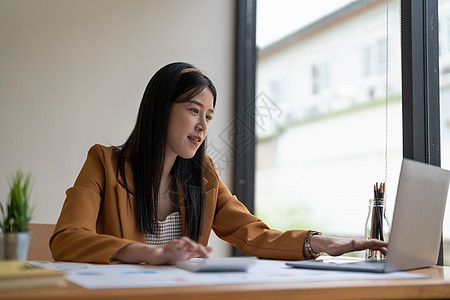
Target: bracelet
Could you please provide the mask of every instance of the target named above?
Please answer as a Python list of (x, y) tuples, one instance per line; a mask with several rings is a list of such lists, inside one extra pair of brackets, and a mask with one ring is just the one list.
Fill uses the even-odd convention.
[(304, 243), (304, 249), (306, 250), (304, 254), (304, 257), (307, 259), (315, 259), (324, 253), (320, 252), (322, 253), (315, 253), (313, 250), (311, 246), (311, 237), (315, 235), (321, 235), (321, 233), (316, 231), (308, 231)]

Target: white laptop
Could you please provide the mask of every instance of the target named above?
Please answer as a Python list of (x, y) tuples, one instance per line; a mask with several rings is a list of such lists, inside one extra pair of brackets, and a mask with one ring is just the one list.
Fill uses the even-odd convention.
[(285, 264), (293, 267), (317, 269), (378, 272), (388, 272), (415, 269), (431, 266), (437, 263), (440, 245), (445, 208), (450, 178), (450, 171), (438, 167), (407, 159), (403, 159), (397, 193), (388, 248), (387, 258), (381, 261), (363, 261), (340, 263), (324, 260), (312, 260), (289, 262)]

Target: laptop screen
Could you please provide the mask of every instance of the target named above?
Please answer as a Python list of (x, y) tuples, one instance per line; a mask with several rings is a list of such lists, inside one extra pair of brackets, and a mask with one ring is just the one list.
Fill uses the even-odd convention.
[(391, 231), (389, 242), (387, 260), (387, 270), (404, 270), (424, 267), (437, 264), (443, 221), (448, 190), (450, 177), (450, 172), (438, 167), (407, 159), (403, 159), (398, 186)]

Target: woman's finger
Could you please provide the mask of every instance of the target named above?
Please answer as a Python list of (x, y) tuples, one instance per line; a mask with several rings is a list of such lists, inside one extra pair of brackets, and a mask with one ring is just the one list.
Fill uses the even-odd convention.
[(186, 260), (197, 257), (205, 258), (209, 257), (209, 253), (211, 253), (212, 249), (211, 247), (205, 247), (186, 237), (184, 237), (177, 240), (174, 240), (165, 246), (161, 248), (164, 251), (161, 255), (161, 260), (166, 264), (174, 264), (179, 261)]
[(198, 255), (199, 253), (199, 257), (205, 258), (209, 257), (210, 250), (209, 252), (207, 249), (207, 248), (201, 245), (197, 245), (199, 246), (196, 252)]

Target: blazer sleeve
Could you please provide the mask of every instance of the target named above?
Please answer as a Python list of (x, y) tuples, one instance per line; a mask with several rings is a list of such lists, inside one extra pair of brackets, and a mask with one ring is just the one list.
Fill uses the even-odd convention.
[(234, 196), (220, 179), (213, 161), (208, 156), (209, 163), (206, 164), (207, 172), (213, 175), (217, 181), (217, 201), (215, 215), (213, 225), (213, 229), (217, 236), (235, 246), (244, 253), (262, 258), (296, 260), (304, 259), (303, 252), (304, 241), (308, 232), (304, 230), (292, 230), (284, 232), (269, 228), (262, 220), (251, 214), (245, 206)]
[(95, 145), (89, 150), (87, 158), (73, 186), (66, 191), (66, 198), (58, 221), (53, 234), (49, 242), (52, 255), (55, 260), (96, 263), (111, 263), (110, 258), (120, 249), (131, 243), (137, 242), (136, 241), (128, 240), (115, 236), (97, 233), (96, 228), (103, 199), (106, 182), (106, 175), (104, 164), (104, 153), (99, 145)]

